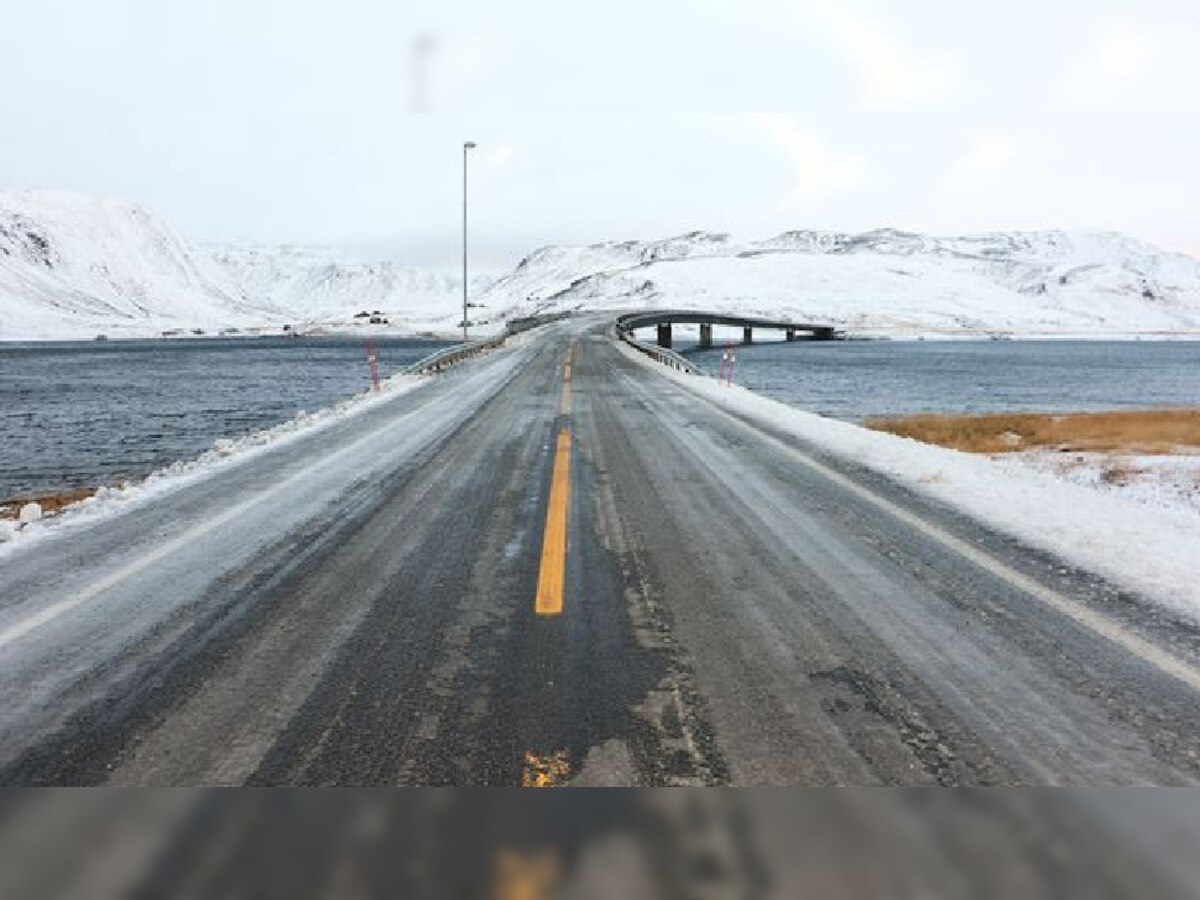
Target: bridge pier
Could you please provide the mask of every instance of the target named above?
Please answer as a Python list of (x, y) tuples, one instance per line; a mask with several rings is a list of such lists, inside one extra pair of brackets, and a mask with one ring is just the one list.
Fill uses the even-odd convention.
[(787, 342), (794, 342), (796, 339), (796, 329), (786, 329), (785, 333)]
[(748, 345), (753, 344), (752, 330), (752, 326), (745, 326), (743, 329), (743, 344)]
[(667, 349), (671, 349), (672, 345), (672, 329), (670, 323), (659, 323), (657, 326), (657, 342), (660, 347)]
[(712, 323), (700, 323), (699, 328), (699, 349), (709, 349), (713, 346), (712, 333)]

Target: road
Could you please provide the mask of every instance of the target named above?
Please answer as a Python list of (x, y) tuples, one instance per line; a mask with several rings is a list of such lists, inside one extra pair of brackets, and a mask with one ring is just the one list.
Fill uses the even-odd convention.
[(864, 470), (732, 415), (620, 350), (600, 323), (560, 322), (325, 430), (276, 447), (121, 514), (26, 548), (0, 562), (0, 779), (9, 784), (211, 785), (558, 785), (1193, 784), (1200, 779), (1200, 633), (1155, 608)]

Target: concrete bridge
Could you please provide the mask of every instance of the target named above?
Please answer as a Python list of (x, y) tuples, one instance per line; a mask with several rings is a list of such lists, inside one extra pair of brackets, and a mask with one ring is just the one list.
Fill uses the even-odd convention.
[(696, 324), (700, 326), (699, 347), (703, 349), (713, 347), (712, 330), (715, 325), (735, 327), (741, 327), (743, 331), (742, 344), (752, 344), (754, 329), (765, 329), (783, 331), (787, 341), (806, 340), (833, 340), (837, 338), (835, 326), (710, 313), (699, 311), (657, 310), (622, 315), (618, 319), (617, 325), (618, 331), (627, 333), (639, 328), (656, 327), (658, 345), (669, 350), (672, 346), (672, 324)]

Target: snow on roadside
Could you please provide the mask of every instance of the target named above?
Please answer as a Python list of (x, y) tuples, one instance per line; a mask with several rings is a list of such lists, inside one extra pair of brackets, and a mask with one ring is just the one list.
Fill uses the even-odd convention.
[(1000, 454), (991, 457), (995, 464), (1008, 471), (1035, 471), (1047, 473), (1061, 480), (1087, 487), (1092, 490), (1128, 499), (1149, 507), (1181, 510), (1200, 515), (1200, 454), (1145, 455), (1124, 453), (1062, 452), (1051, 450), (1033, 450), (1024, 452)]
[(622, 344), (625, 354), (713, 402), (717, 406), (783, 431), (847, 460), (867, 466), (927, 496), (957, 508), (986, 524), (1199, 622), (1200, 619), (1200, 516), (1185, 508), (1150, 506), (1125, 496), (1066, 481), (1056, 475), (1019, 466), (1000, 466), (990, 458), (942, 448), (801, 411), (736, 385), (728, 388), (710, 377), (689, 375), (667, 368)]
[(31, 545), (40, 537), (91, 522), (104, 515), (110, 515), (140, 506), (152, 499), (213, 476), (290, 441), (316, 433), (412, 390), (425, 381), (426, 377), (400, 373), (382, 381), (379, 392), (363, 392), (312, 412), (302, 411), (291, 419), (270, 428), (233, 438), (218, 438), (211, 449), (193, 459), (175, 462), (150, 474), (143, 479), (120, 487), (102, 487), (92, 496), (68, 506), (56, 515), (25, 523), (8, 520), (0, 521), (0, 558), (11, 553), (17, 548)]

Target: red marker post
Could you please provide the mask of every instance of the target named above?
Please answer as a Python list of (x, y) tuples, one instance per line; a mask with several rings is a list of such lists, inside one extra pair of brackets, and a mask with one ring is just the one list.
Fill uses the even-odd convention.
[(732, 344), (727, 344), (722, 354), (720, 372), (718, 378), (718, 382), (724, 381), (728, 386), (732, 381), (734, 366), (736, 362), (736, 356), (734, 352)]
[(378, 392), (380, 389), (380, 381), (378, 365), (378, 361), (373, 342), (369, 339), (366, 343), (366, 357), (368, 362), (373, 391)]

